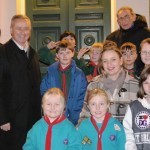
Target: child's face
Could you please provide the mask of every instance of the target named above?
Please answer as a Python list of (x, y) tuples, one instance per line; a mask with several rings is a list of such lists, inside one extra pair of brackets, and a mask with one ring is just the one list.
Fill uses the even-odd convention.
[(150, 44), (146, 43), (144, 43), (141, 49), (141, 58), (142, 62), (146, 65), (150, 65)]
[(74, 57), (74, 51), (73, 53), (70, 49), (66, 48), (60, 48), (60, 49), (56, 55), (59, 60), (60, 63), (63, 68), (67, 67), (71, 62), (72, 60), (73, 55)]
[(96, 121), (97, 122), (102, 122), (104, 119), (106, 113), (107, 113), (109, 106), (109, 104), (107, 104), (107, 101), (105, 97), (103, 96), (97, 95), (95, 96), (91, 99), (90, 100), (88, 106), (92, 115)]
[(147, 94), (147, 98), (150, 102), (150, 74), (147, 79), (143, 82), (143, 88), (146, 94)]
[(62, 40), (64, 41), (64, 40), (70, 43), (72, 49), (74, 49), (76, 45), (76, 41), (75, 41), (74, 37), (73, 37), (69, 35), (69, 36), (63, 38)]
[(119, 57), (118, 53), (112, 50), (108, 51), (105, 51), (102, 56), (102, 63), (105, 73), (111, 78), (116, 78), (120, 72), (121, 67), (123, 62), (122, 58)]
[(122, 54), (123, 60), (123, 64), (126, 65), (133, 65), (134, 67), (134, 63), (137, 57), (136, 51), (134, 51), (130, 49), (125, 49), (123, 53)]
[(65, 107), (64, 102), (61, 98), (60, 95), (49, 95), (49, 97), (43, 101), (42, 107), (44, 115), (47, 115), (52, 123), (52, 121), (53, 121), (58, 117), (63, 114), (64, 108)]
[(98, 63), (101, 56), (101, 52), (99, 48), (92, 48), (92, 50), (90, 50), (90, 55), (89, 53), (90, 57), (90, 60), (97, 64)]

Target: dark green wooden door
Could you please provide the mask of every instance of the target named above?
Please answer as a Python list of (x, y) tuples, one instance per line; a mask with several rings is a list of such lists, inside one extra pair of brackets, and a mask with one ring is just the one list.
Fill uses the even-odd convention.
[[(60, 34), (64, 32), (65, 30), (74, 32), (77, 37), (77, 46), (76, 50), (78, 50), (82, 47), (86, 47), (91, 45), (95, 42), (102, 42), (105, 38), (110, 32), (110, 17), (111, 11), (110, 6), (111, 0), (26, 0), (26, 12), (27, 16), (29, 16), (32, 22), (32, 29), (31, 44), (33, 48), (37, 50), (41, 47), (47, 44), (50, 40), (56, 41), (60, 40), (59, 39)], [(40, 64), (41, 68), (41, 72), (42, 76), (46, 73), (47, 70), (47, 66), (43, 64)], [(85, 58), (89, 59), (88, 58), (85, 54)]]
[(95, 42), (100, 42), (104, 40), (106, 36), (110, 33), (110, 23), (111, 25), (110, 17), (111, 11), (110, 6), (111, 0), (26, 0), (26, 12), (27, 16), (29, 16), (32, 22), (32, 27), (31, 45), (37, 50), (42, 46), (51, 40), (56, 41), (59, 39), (60, 34), (64, 32), (65, 30), (74, 32), (76, 34), (78, 42), (77, 49), (78, 50), (82, 47), (90, 46), (91, 45)]

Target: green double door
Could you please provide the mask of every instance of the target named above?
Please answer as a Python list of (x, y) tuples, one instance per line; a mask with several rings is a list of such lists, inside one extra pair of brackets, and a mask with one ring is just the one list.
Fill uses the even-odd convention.
[(78, 43), (77, 46), (77, 50), (78, 50), (82, 47), (86, 47), (91, 45), (95, 42), (100, 42), (104, 40), (106, 36), (110, 33), (111, 21), (110, 17), (111, 12), (111, 8), (110, 6), (111, 0), (26, 0), (26, 12), (27, 16), (31, 18), (32, 24), (32, 30), (31, 43), (32, 47), (36, 49), (37, 50), (41, 47), (46, 44), (51, 40), (56, 41), (60, 40), (59, 39), (60, 34), (64, 32), (65, 30), (74, 32), (77, 38)]

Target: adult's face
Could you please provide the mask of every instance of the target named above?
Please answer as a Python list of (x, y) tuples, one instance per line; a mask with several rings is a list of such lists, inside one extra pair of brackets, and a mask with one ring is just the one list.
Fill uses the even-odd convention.
[(13, 39), (20, 45), (24, 47), (25, 43), (27, 42), (30, 37), (31, 31), (31, 25), (29, 21), (24, 19), (15, 19), (12, 24), (10, 28), (10, 31)]
[(122, 29), (126, 30), (131, 28), (136, 18), (136, 15), (131, 13), (129, 10), (123, 10), (119, 11), (119, 13), (117, 15), (117, 21), (119, 25), (119, 27), (120, 25)]
[(117, 52), (116, 52), (112, 50), (108, 50), (110, 51), (105, 51), (102, 55), (102, 64), (105, 72), (108, 77), (114, 80), (118, 78), (117, 77), (119, 76), (120, 71), (122, 67), (123, 62), (122, 57), (120, 58)]

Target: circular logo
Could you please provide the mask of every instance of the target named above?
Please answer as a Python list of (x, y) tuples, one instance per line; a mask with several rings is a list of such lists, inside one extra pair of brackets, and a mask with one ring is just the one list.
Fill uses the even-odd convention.
[(149, 127), (150, 125), (150, 114), (149, 113), (145, 111), (142, 111), (138, 113), (135, 118), (135, 124), (136, 124), (138, 128), (143, 129), (145, 129)]

